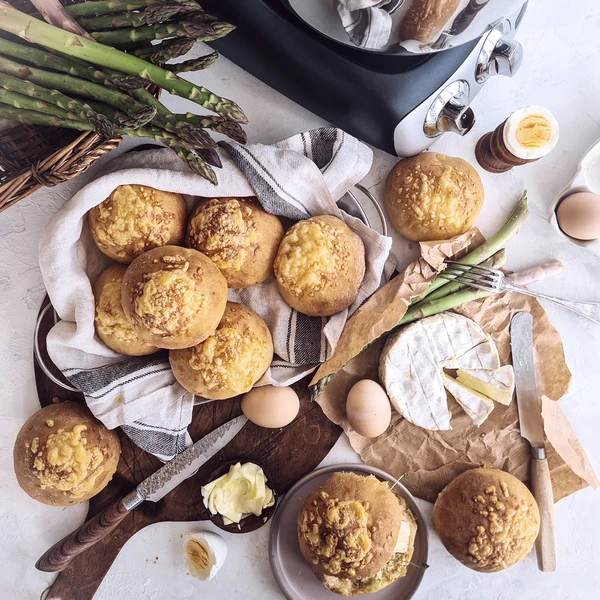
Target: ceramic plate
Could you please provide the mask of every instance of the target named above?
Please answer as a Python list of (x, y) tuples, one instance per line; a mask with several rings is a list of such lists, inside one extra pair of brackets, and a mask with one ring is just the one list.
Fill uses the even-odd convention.
[[(296, 520), (306, 497), (321, 486), (334, 472), (351, 472), (361, 475), (373, 474), (381, 480), (395, 483), (395, 479), (384, 471), (365, 465), (348, 463), (328, 466), (310, 473), (300, 480), (288, 491), (273, 518), (269, 546), (270, 563), (277, 583), (288, 600), (340, 600), (341, 596), (330, 591), (318, 580), (300, 553), (297, 537)], [(424, 569), (410, 565), (405, 576), (376, 593), (363, 596), (375, 600), (406, 600), (412, 597), (419, 585), (423, 576)], [(418, 526), (412, 563), (419, 565), (427, 562), (428, 544), (423, 518), (412, 496), (404, 486), (397, 483), (394, 490), (405, 499), (408, 506), (417, 519)]]

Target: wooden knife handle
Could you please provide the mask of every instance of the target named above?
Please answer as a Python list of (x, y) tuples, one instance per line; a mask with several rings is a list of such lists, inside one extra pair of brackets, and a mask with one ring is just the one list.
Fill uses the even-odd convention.
[(130, 497), (129, 496), (119, 499), (93, 518), (87, 521), (79, 528), (55, 544), (42, 555), (35, 565), (38, 570), (50, 572), (62, 571), (75, 556), (83, 552), (102, 539), (113, 530), (125, 517), (131, 511), (124, 502)]
[(539, 533), (536, 542), (536, 550), (539, 570), (546, 572), (552, 572), (556, 570), (556, 548), (554, 514), (554, 503), (552, 486), (548, 462), (544, 455), (543, 459), (532, 457), (531, 464), (533, 494), (539, 507), (541, 523)]

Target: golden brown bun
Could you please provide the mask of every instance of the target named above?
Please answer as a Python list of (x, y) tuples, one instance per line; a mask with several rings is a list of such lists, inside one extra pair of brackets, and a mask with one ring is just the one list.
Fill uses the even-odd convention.
[(462, 159), (431, 152), (426, 152), (401, 161), (390, 171), (385, 184), (384, 203), (386, 214), (396, 230), (408, 240), (417, 241), (444, 240), (464, 233), (472, 226), (481, 209), (484, 199), (484, 189), (477, 171), (468, 163)]
[(93, 240), (102, 252), (117, 262), (128, 264), (136, 257), (150, 249), (171, 244), (176, 245), (183, 242), (187, 212), (186, 203), (180, 194), (166, 192), (145, 186), (132, 184), (118, 186), (106, 200), (90, 210), (88, 214), (89, 227)]
[(100, 275), (94, 284), (93, 291), (95, 302), (95, 316), (94, 323), (97, 334), (107, 346), (116, 351), (129, 356), (141, 356), (150, 354), (158, 350), (158, 348), (140, 339), (133, 325), (125, 315), (121, 302), (121, 290), (123, 277), (126, 271), (127, 267), (121, 264), (113, 264)]
[(525, 485), (508, 473), (487, 467), (469, 470), (455, 478), (439, 495), (434, 506), (433, 517), (434, 527), (442, 543), (450, 554), (466, 566), (479, 572), (496, 572), (511, 566), (525, 557), (531, 550), (537, 537), (540, 524), (540, 516), (536, 501)]
[(365, 273), (365, 252), (363, 243), (359, 236), (354, 233), (339, 218), (323, 215), (300, 221), (291, 227), (284, 236), (279, 247), (275, 261), (274, 268), (279, 290), (285, 301), (293, 308), (302, 313), (313, 316), (329, 316), (339, 312), (352, 304), (356, 298)]
[(174, 246), (165, 246), (148, 251), (136, 258), (126, 271), (122, 286), (122, 304), (126, 316), (133, 324), (140, 338), (160, 348), (174, 349), (191, 347), (206, 339), (216, 328), (224, 312), (227, 299), (227, 287), (225, 279), (209, 258), (197, 251)]
[(214, 333), (201, 343), (191, 348), (172, 350), (169, 354), (170, 365), (177, 380), (186, 390), (202, 397), (213, 400), (227, 399), (249, 391), (268, 369), (273, 359), (273, 345), (270, 331), (264, 321), (252, 310), (241, 304), (228, 302), (222, 319)]
[(216, 265), (224, 276), (230, 289), (247, 287), (263, 282), (273, 273), (273, 264), (277, 250), (283, 234), (283, 228), (278, 218), (265, 212), (255, 198), (203, 198), (195, 207), (188, 222), (186, 240), (186, 245), (206, 254)]
[(31, 416), (22, 427), (16, 439), (14, 449), (14, 468), (17, 480), (22, 489), (32, 498), (43, 503), (56, 506), (65, 506), (80, 503), (99, 493), (108, 484), (116, 470), (120, 454), (120, 443), (117, 433), (108, 429), (94, 417), (85, 405), (69, 402), (48, 405)]
[(303, 509), (298, 516), (297, 527), (301, 553), (320, 580), (332, 575), (341, 578), (364, 578), (374, 576), (387, 564), (394, 552), (403, 515), (399, 502), (387, 485), (373, 476), (360, 476), (353, 473), (334, 473), (321, 487), (306, 498)]
[(433, 41), (437, 38), (456, 10), (461, 0), (414, 0), (406, 14), (401, 24), (400, 35), (403, 40), (416, 40), (425, 43)]

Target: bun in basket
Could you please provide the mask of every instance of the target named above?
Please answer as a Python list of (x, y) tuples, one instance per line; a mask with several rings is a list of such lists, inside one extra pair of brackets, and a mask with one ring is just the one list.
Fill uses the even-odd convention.
[(183, 241), (187, 214), (186, 202), (180, 194), (166, 192), (145, 186), (132, 184), (118, 186), (107, 199), (89, 211), (88, 218), (90, 232), (95, 243), (102, 252), (117, 262), (129, 264), (138, 256), (149, 249), (170, 244), (177, 245)]
[(336, 217), (324, 215), (300, 221), (292, 226), (283, 237), (276, 256), (274, 268), (279, 290), (285, 301), (298, 312), (313, 316), (329, 316), (339, 312), (352, 304), (356, 298), (365, 273), (365, 250), (362, 240), (342, 221)]
[(117, 352), (130, 356), (141, 356), (151, 354), (159, 349), (155, 346), (146, 342), (140, 338), (131, 322), (126, 316), (122, 306), (121, 297), (122, 279), (128, 267), (121, 264), (113, 264), (100, 275), (94, 284), (93, 291), (95, 302), (95, 314), (94, 323), (97, 334), (106, 345)]
[(268, 369), (273, 359), (273, 346), (270, 331), (262, 319), (252, 310), (241, 304), (228, 302), (223, 316), (215, 332), (202, 342), (194, 347), (171, 351), (168, 356), (175, 377), (184, 388), (193, 393), (202, 397), (213, 400), (227, 399), (249, 391)]
[(353, 473), (341, 472), (332, 475), (321, 488), (308, 496), (297, 520), (297, 529), (301, 553), (316, 575), (329, 590), (345, 596), (373, 593), (387, 586), (406, 574), (406, 569), (412, 557), (417, 527), (416, 520), (403, 499), (392, 492), (387, 484), (370, 475), (362, 476)]
[(539, 532), (540, 518), (537, 502), (524, 484), (506, 472), (487, 467), (469, 470), (456, 477), (439, 495), (434, 506), (433, 523), (440, 540), (448, 552), (467, 567), (482, 572), (496, 572), (511, 566), (525, 557), (531, 550)]
[(196, 205), (189, 219), (187, 228), (186, 245), (206, 254), (219, 269), (227, 281), (228, 287), (235, 288), (247, 287), (263, 282), (273, 273), (273, 264), (277, 250), (283, 234), (283, 228), (278, 218), (265, 212), (255, 198), (204, 198)]
[(30, 417), (19, 431), (14, 448), (14, 468), (17, 480), (22, 489), (35, 500), (54, 506), (65, 506), (80, 503), (99, 493), (109, 482), (116, 470), (120, 454), (120, 443), (117, 433), (108, 429), (94, 417), (85, 405), (71, 402), (63, 402), (45, 407)]
[(174, 349), (191, 347), (204, 340), (214, 332), (224, 312), (227, 299), (227, 287), (225, 279), (209, 258), (197, 251), (174, 246), (165, 246), (148, 251), (134, 260), (125, 273), (122, 286), (122, 304), (126, 316), (133, 324), (137, 333), (141, 339), (160, 348)]
[(398, 162), (388, 175), (385, 186), (384, 203), (386, 214), (396, 230), (408, 240), (417, 241), (444, 240), (464, 233), (471, 227), (480, 212), (484, 199), (484, 189), (477, 171), (468, 163), (462, 159), (431, 152), (426, 152)]

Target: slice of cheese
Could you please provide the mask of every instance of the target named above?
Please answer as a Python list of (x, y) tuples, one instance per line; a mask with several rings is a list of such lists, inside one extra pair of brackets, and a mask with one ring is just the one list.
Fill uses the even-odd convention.
[(467, 387), (455, 379), (444, 373), (444, 386), (462, 408), (478, 427), (485, 421), (495, 406), (490, 399), (476, 391)]
[(397, 541), (394, 550), (395, 553), (404, 553), (408, 552), (410, 539), (411, 535), (411, 531), (410, 524), (406, 521), (401, 521)]
[(459, 369), (457, 372), (457, 380), (464, 385), (500, 403), (508, 406), (512, 399), (515, 384), (514, 377), (514, 372), (511, 365), (506, 365), (497, 369), (487, 370)]
[(429, 430), (451, 430), (450, 417), (444, 385), (444, 369), (497, 369), (500, 365), (497, 349), (493, 342), (477, 324), (463, 316), (451, 313), (443, 313), (416, 322), (402, 329), (388, 338), (381, 355), (379, 367), (379, 376), (395, 409), (412, 423)]

